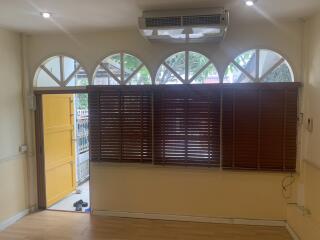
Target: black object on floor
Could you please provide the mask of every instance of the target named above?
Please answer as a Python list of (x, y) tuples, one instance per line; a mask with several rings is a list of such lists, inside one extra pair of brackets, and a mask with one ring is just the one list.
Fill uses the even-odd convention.
[(84, 207), (88, 207), (88, 203), (87, 202), (83, 202), (83, 200), (78, 200), (80, 201), (76, 201), (73, 205), (76, 209), (74, 210), (78, 211), (82, 211), (83, 206)]

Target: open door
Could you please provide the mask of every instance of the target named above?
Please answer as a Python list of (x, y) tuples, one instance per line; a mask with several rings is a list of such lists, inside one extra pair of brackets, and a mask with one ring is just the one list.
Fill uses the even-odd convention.
[(74, 123), (74, 94), (49, 94), (42, 96), (43, 112), (44, 151), (46, 190), (46, 194), (47, 208), (76, 190), (75, 150)]

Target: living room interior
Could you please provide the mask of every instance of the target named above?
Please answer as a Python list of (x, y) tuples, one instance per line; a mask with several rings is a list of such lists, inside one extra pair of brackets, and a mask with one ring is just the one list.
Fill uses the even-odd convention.
[(320, 136), (320, 110), (318, 104), (320, 100), (320, 2), (316, 0), (170, 0), (75, 1), (3, 0), (0, 4), (0, 173), (0, 239), (217, 239), (320, 240), (320, 151), (318, 147)]

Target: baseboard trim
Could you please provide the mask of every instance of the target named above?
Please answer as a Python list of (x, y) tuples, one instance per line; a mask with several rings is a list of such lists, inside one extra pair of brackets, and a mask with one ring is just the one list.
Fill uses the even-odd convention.
[(26, 209), (13, 216), (1, 222), (0, 223), (0, 231), (2, 231), (11, 225), (15, 223), (19, 220), (21, 219), (30, 213), (30, 210), (28, 209)]
[(96, 215), (114, 217), (135, 218), (144, 219), (163, 220), (180, 221), (195, 222), (212, 223), (227, 224), (248, 225), (271, 226), (281, 226), (286, 227), (286, 221), (282, 220), (273, 220), (253, 219), (249, 219), (227, 218), (217, 218), (211, 217), (193, 216), (179, 215), (157, 214), (137, 213), (123, 212), (113, 211), (93, 210), (91, 214)]
[(296, 233), (287, 222), (286, 225), (285, 224), (287, 230), (291, 236), (293, 240), (300, 240), (299, 236), (296, 234)]

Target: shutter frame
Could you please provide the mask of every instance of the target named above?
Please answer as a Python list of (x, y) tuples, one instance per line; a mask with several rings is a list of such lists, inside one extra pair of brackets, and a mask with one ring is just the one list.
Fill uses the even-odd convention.
[(154, 95), (154, 102), (155, 126), (154, 130), (155, 142), (155, 164), (177, 165), (196, 166), (219, 167), (220, 163), (220, 89), (215, 85), (166, 85), (155, 88)]
[[(265, 84), (261, 83), (253, 86), (246, 84), (242, 86), (237, 85), (233, 86), (228, 86), (223, 89), (223, 120), (222, 124), (223, 152), (223, 160), (222, 165), (223, 169), (238, 170), (282, 171), (287, 172), (292, 172), (296, 170), (296, 163), (298, 115), (298, 97), (300, 84), (294, 83), (271, 83)], [(249, 128), (253, 131), (256, 129), (253, 135), (246, 134), (245, 124), (241, 125), (246, 119), (250, 122), (255, 125)], [(246, 98), (245, 91), (250, 91), (257, 95), (250, 100), (246, 101), (241, 101), (238, 97)], [(257, 107), (252, 107), (252, 113), (256, 118), (244, 116), (239, 116), (241, 111), (246, 112), (252, 105)], [(252, 144), (244, 145), (249, 142)], [(254, 159), (254, 153), (257, 155)]]
[(90, 143), (90, 147), (91, 161), (96, 162), (103, 162), (152, 163), (152, 135), (151, 122), (152, 108), (151, 103), (152, 96), (150, 88), (138, 86), (101, 86), (88, 87), (89, 99), (89, 109)]
[[(89, 100), (90, 157), (93, 162), (127, 162), (193, 166), (218, 167), (228, 170), (249, 170), (294, 172), (296, 168), (298, 101), (300, 83), (241, 83), (235, 84), (181, 85), (137, 86), (88, 86)], [(141, 147), (146, 142), (144, 146), (146, 150), (140, 149), (140, 157), (128, 158), (122, 157), (123, 153), (131, 155), (123, 150), (131, 147), (123, 140), (120, 144), (120, 157), (113, 161), (103, 156), (103, 125), (100, 118), (105, 113), (100, 111), (104, 103), (103, 96), (111, 92), (120, 94), (131, 92), (140, 93), (139, 97), (133, 100), (139, 102), (141, 110), (143, 105), (142, 96), (146, 97), (147, 107), (140, 117), (140, 130), (144, 129), (138, 139)], [(166, 137), (166, 133), (162, 131), (166, 118), (176, 114), (186, 137), (191, 133), (191, 137), (184, 138)], [(166, 158), (165, 148), (167, 139), (177, 143), (172, 145), (178, 149), (180, 144), (180, 160), (176, 161), (160, 160)], [(172, 105), (160, 100), (169, 92), (175, 97), (179, 97), (185, 101), (180, 104), (180, 108), (178, 115), (171, 109)], [(195, 91), (212, 100), (213, 107), (207, 106), (207, 115), (203, 114), (201, 104), (197, 107), (198, 101), (203, 99), (191, 101), (195, 96)], [(255, 125), (251, 130), (245, 122), (245, 117), (239, 123), (239, 114), (243, 109), (255, 117), (249, 120)], [(193, 127), (199, 127), (202, 132), (205, 124), (207, 124), (207, 135), (192, 135)], [(253, 137), (250, 153), (246, 152), (245, 145), (238, 145)], [(207, 146), (205, 155), (203, 146), (197, 146), (197, 142), (206, 141)], [(270, 142), (277, 142), (277, 152), (272, 148), (268, 148)], [(145, 115), (149, 115), (146, 120), (148, 127), (142, 128), (144, 124), (141, 119), (145, 119)], [(122, 100), (127, 99), (118, 96), (119, 106), (125, 105)], [(121, 121), (121, 131), (125, 130), (128, 124)], [(248, 135), (242, 140), (241, 131)], [(273, 129), (279, 129), (281, 133), (275, 134)], [(246, 104), (250, 104), (251, 108), (246, 109)], [(247, 126), (251, 133), (244, 131)], [(125, 138), (126, 133), (119, 138)], [(246, 163), (246, 153), (249, 157)], [(199, 117), (201, 124), (196, 121)], [(188, 148), (193, 142), (193, 147)], [(278, 104), (269, 105), (273, 102)]]

